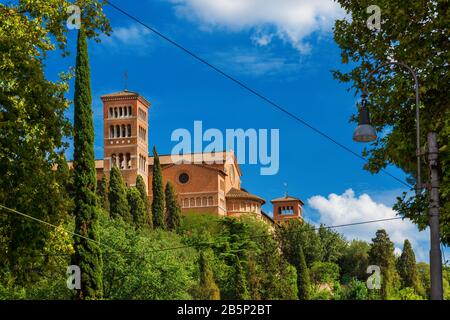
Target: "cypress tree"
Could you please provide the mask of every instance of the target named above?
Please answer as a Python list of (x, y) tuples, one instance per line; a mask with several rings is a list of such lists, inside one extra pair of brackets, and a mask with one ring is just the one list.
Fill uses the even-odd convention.
[(146, 210), (145, 223), (147, 225), (151, 228), (153, 227), (153, 221), (151, 212), (151, 208), (149, 202), (145, 183), (141, 175), (138, 175), (136, 181), (136, 187), (140, 193), (142, 201), (144, 202), (145, 210)]
[(210, 266), (209, 260), (205, 253), (201, 250), (199, 261), (200, 276), (199, 287), (197, 295), (199, 299), (204, 300), (220, 300), (220, 291), (214, 279), (213, 272)]
[(108, 179), (106, 175), (103, 175), (98, 191), (98, 194), (100, 202), (101, 205), (104, 210), (109, 213), (109, 183)]
[(301, 246), (299, 246), (298, 253), (298, 265), (296, 266), (297, 270), (297, 280), (298, 294), (298, 298), (301, 300), (309, 300), (310, 298), (310, 277), (309, 272), (304, 255), (303, 250)]
[(166, 225), (167, 229), (173, 231), (178, 232), (179, 230), (181, 219), (181, 210), (176, 198), (175, 192), (173, 187), (171, 183), (167, 182), (165, 190), (166, 212)]
[(132, 223), (133, 221), (127, 199), (127, 190), (125, 185), (123, 179), (122, 175), (118, 167), (114, 166), (111, 170), (110, 175), (110, 188), (109, 192), (110, 212), (110, 216), (115, 219), (121, 217), (125, 222)]
[(232, 265), (234, 273), (234, 277), (233, 281), (234, 285), (234, 291), (232, 299), (235, 300), (246, 300), (250, 299), (250, 295), (248, 291), (246, 277), (245, 278), (245, 273), (242, 267), (240, 260), (238, 256), (234, 255), (232, 259)]
[(369, 263), (372, 265), (376, 265), (380, 267), (381, 271), (381, 288), (380, 297), (383, 299), (387, 299), (392, 290), (396, 271), (395, 267), (394, 244), (391, 242), (387, 233), (385, 230), (378, 230), (376, 233), (376, 237), (372, 239), (372, 243), (369, 252)]
[(261, 300), (261, 291), (263, 291), (263, 275), (259, 271), (258, 265), (254, 254), (250, 254), (247, 259), (246, 267), (247, 275), (247, 282), (249, 289), (249, 294), (252, 300)]
[(418, 291), (419, 287), (418, 276), (416, 265), (415, 255), (413, 250), (411, 244), (407, 238), (404, 242), (403, 251), (397, 262), (397, 270), (401, 279), (402, 285), (404, 287), (410, 287)]
[[(96, 175), (94, 157), (94, 132), (92, 114), (92, 102), (90, 82), (90, 70), (88, 56), (86, 36), (82, 27), (78, 33), (77, 48), (74, 105), (74, 178), (75, 192), (74, 196), (75, 208), (75, 233), (79, 234), (86, 238), (74, 236), (74, 254), (72, 258), (72, 263), (80, 267), (81, 273), (81, 289), (76, 292), (77, 299), (101, 299), (103, 294), (102, 275), (102, 258), (100, 246), (94, 241), (98, 241), (98, 212), (96, 190)], [(95, 240), (90, 241), (85, 238)]]
[(152, 170), (153, 170), (152, 181), (152, 193), (153, 197), (152, 204), (152, 208), (153, 226), (156, 228), (165, 228), (164, 213), (164, 189), (162, 177), (162, 172), (160, 163), (158, 155), (155, 147), (153, 147), (154, 162)]
[(140, 192), (134, 187), (132, 187), (128, 189), (127, 196), (127, 200), (130, 207), (130, 212), (136, 229), (143, 228), (145, 224), (145, 222), (146, 212), (144, 203), (142, 200)]

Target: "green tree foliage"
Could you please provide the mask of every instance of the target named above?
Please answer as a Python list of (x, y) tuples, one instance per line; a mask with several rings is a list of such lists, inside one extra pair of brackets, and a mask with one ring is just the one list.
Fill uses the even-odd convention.
[[(69, 177), (63, 165), (66, 161), (64, 154), (67, 144), (63, 141), (70, 133), (70, 122), (63, 116), (71, 103), (65, 97), (68, 90), (69, 73), (61, 73), (57, 81), (49, 81), (44, 74), (44, 67), (49, 52), (65, 47), (67, 29), (65, 23), (67, 19), (66, 9), (72, 1), (58, 0), (19, 0), (0, 4), (0, 179), (0, 203), (9, 207), (54, 224), (58, 224), (72, 209), (72, 201), (68, 198), (66, 190)], [(0, 267), (9, 268), (17, 282), (23, 280), (33, 273), (25, 270), (26, 266), (32, 266), (35, 271), (40, 268), (34, 256), (39, 254), (49, 234), (48, 227), (29, 220), (13, 216), (10, 211), (6, 216), (2, 210), (0, 217), (0, 236), (4, 241), (4, 245), (0, 247)], [(110, 28), (105, 16), (102, 12), (102, 5), (95, 0), (86, 0), (82, 2), (87, 6), (95, 5), (98, 9), (87, 11), (84, 17), (84, 24), (90, 35), (94, 35), (96, 30), (109, 32)], [(56, 74), (52, 78), (58, 78)]]
[(248, 289), (245, 272), (240, 261), (239, 256), (235, 255), (231, 257), (231, 265), (233, 272), (233, 276), (231, 280), (233, 290), (232, 291), (229, 299), (234, 300), (246, 300), (250, 299), (250, 295)]
[(430, 286), (431, 288), (430, 272), (429, 265), (424, 262), (420, 262), (416, 264), (416, 267), (420, 284), (422, 296), (426, 297), (430, 297)]
[(354, 278), (348, 283), (345, 290), (344, 291), (344, 298), (348, 300), (368, 300), (369, 296), (367, 286), (365, 282), (357, 280), (358, 279)]
[(401, 280), (402, 287), (408, 287), (413, 288), (417, 292), (419, 292), (419, 281), (417, 272), (416, 265), (415, 255), (411, 245), (407, 238), (404, 242), (403, 250), (401, 255), (397, 261), (396, 267)]
[[(323, 247), (320, 241), (320, 238), (311, 225), (295, 220), (291, 220), (279, 226), (276, 231), (280, 244), (283, 255), (288, 262), (296, 268), (297, 272), (297, 276), (298, 298), (301, 300), (306, 300), (310, 299), (310, 293), (311, 287), (308, 266), (311, 266), (314, 262), (322, 260), (323, 254)], [(305, 255), (306, 250), (316, 250), (314, 251), (308, 251), (309, 255)]]
[[(49, 52), (60, 48), (64, 49), (63, 54), (69, 53), (65, 50), (67, 29), (65, 23), (67, 19), (66, 9), (72, 2), (63, 0), (20, 0), (0, 5), (0, 166), (0, 203), (53, 224), (58, 224), (72, 209), (72, 202), (66, 192), (70, 178), (66, 169), (64, 154), (67, 144), (63, 141), (70, 133), (70, 122), (63, 116), (71, 103), (65, 97), (68, 90), (69, 73), (60, 73), (58, 81), (49, 81), (44, 75), (44, 67)], [(37, 260), (50, 234), (49, 228), (34, 221), (15, 217), (8, 211), (8, 215), (0, 214), (0, 238), (3, 242), (0, 248), (0, 268), (12, 271), (12, 279), (17, 282), (34, 281), (30, 276), (37, 275), (46, 267)], [(85, 10), (84, 25), (90, 36), (96, 34), (96, 30), (108, 32), (111, 28), (102, 10), (102, 5), (95, 0), (86, 0), (82, 3), (89, 8), (95, 6), (97, 10)], [(30, 266), (34, 270), (26, 270)]]
[(138, 175), (136, 181), (136, 187), (140, 193), (142, 201), (144, 202), (146, 213), (145, 223), (151, 228), (153, 227), (153, 221), (151, 213), (151, 208), (149, 202), (145, 184), (144, 180), (141, 175)]
[(341, 234), (333, 230), (326, 228), (322, 225), (321, 225), (318, 231), (318, 235), (323, 248), (323, 255), (322, 262), (332, 262), (336, 263), (341, 257), (347, 245), (347, 243)]
[(153, 226), (156, 228), (160, 228), (165, 229), (164, 208), (164, 189), (162, 177), (162, 171), (158, 155), (155, 147), (153, 147), (154, 163), (152, 168), (153, 172), (152, 179), (152, 210)]
[(272, 233), (264, 222), (256, 220), (252, 217), (241, 217), (240, 222), (248, 227), (241, 229), (243, 235), (235, 234), (245, 242), (247, 238), (251, 238), (251, 243), (244, 244), (244, 248), (249, 248), (243, 256), (245, 257), (244, 266), (247, 272), (247, 282), (251, 299), (261, 299), (265, 300), (274, 299), (296, 299), (298, 294), (296, 269), (286, 261), (279, 251), (279, 246)]
[(146, 228), (137, 230), (131, 225), (120, 219), (111, 219), (101, 216), (101, 240), (109, 247), (104, 249), (105, 254), (103, 274), (104, 284), (104, 299), (136, 299), (147, 300), (172, 299), (177, 300), (190, 299), (189, 290), (196, 282), (194, 278), (198, 256), (194, 248), (185, 248), (181, 250), (161, 250), (159, 249), (183, 246), (181, 237), (177, 234), (160, 230), (150, 230)]
[(95, 299), (102, 298), (103, 293), (102, 276), (102, 259), (100, 246), (94, 241), (98, 241), (98, 212), (96, 192), (96, 177), (94, 155), (94, 132), (92, 116), (92, 102), (90, 82), (90, 70), (88, 57), (86, 36), (82, 27), (78, 32), (75, 90), (74, 99), (74, 167), (75, 203), (75, 232), (85, 237), (74, 236), (74, 248), (73, 263), (79, 266), (83, 275), (81, 279), (81, 290), (77, 290), (77, 299)]
[(133, 218), (130, 212), (130, 208), (127, 199), (127, 189), (124, 182), (122, 174), (118, 167), (114, 166), (110, 172), (110, 188), (109, 192), (110, 212), (110, 216), (115, 219), (120, 218), (129, 223), (133, 223)]
[(415, 289), (410, 287), (406, 287), (399, 290), (392, 295), (391, 294), (390, 300), (424, 300), (423, 297), (417, 294)]
[(63, 229), (73, 229), (73, 224), (71, 220), (69, 225), (61, 225), (51, 230), (41, 254), (33, 263), (45, 265), (45, 268), (39, 269), (39, 277), (25, 283), (20, 284), (9, 274), (3, 275), (0, 282), (0, 300), (8, 300), (25, 299), (29, 300), (48, 299), (73, 299), (73, 291), (68, 289), (66, 283), (67, 279), (66, 270), (67, 266), (71, 264), (70, 257), (74, 252), (72, 236)]
[(133, 219), (133, 221), (135, 228), (140, 229), (138, 228), (143, 228), (145, 225), (146, 210), (144, 202), (142, 200), (140, 192), (138, 191), (136, 187), (132, 187), (127, 190), (127, 201), (130, 208), (130, 212)]
[(214, 272), (218, 277), (221, 294), (222, 298), (235, 300), (242, 296), (248, 299), (250, 298), (248, 290), (246, 273), (244, 269), (251, 251), (256, 249), (256, 243), (250, 239), (250, 225), (238, 219), (232, 218), (220, 219), (218, 233), (215, 239), (221, 239), (215, 246), (214, 251), (221, 261), (218, 270)]
[(200, 272), (199, 280), (199, 284), (195, 287), (193, 291), (193, 295), (195, 299), (204, 300), (220, 300), (220, 291), (214, 279), (214, 277), (209, 256), (213, 253), (208, 254), (201, 250), (199, 260), (199, 274)]
[(344, 250), (342, 255), (338, 262), (340, 269), (342, 282), (345, 283), (349, 282), (351, 279), (355, 278), (358, 280), (363, 280), (367, 279), (367, 268), (369, 264), (369, 252), (370, 246), (367, 242), (359, 240), (352, 240)]
[(445, 300), (450, 300), (450, 268), (447, 264), (446, 266), (443, 266), (443, 295)]
[(245, 269), (247, 274), (246, 278), (247, 280), (249, 295), (250, 299), (255, 300), (261, 300), (262, 283), (262, 279), (261, 275), (260, 266), (257, 264), (255, 254), (249, 253), (247, 260)]
[(109, 212), (110, 207), (109, 200), (109, 183), (108, 179), (106, 175), (103, 175), (103, 176), (99, 185), (97, 189), (97, 191), (101, 207), (107, 212)]
[(314, 262), (310, 269), (310, 273), (311, 279), (315, 284), (322, 284), (326, 283), (328, 284), (332, 284), (339, 279), (339, 267), (337, 264), (330, 262)]
[[(44, 75), (42, 54), (54, 49), (53, 45), (47, 41), (48, 25), (41, 25), (24, 14), (17, 13), (19, 8), (0, 5), (0, 162), (0, 203), (6, 206), (52, 223), (58, 223), (67, 213), (70, 207), (65, 190), (65, 183), (62, 179), (62, 167), (58, 166), (58, 172), (53, 171), (54, 166), (65, 162), (64, 153), (59, 151), (66, 147), (62, 139), (70, 133), (69, 123), (63, 116), (70, 103), (63, 96), (69, 90), (65, 75), (61, 75), (60, 81), (54, 82), (48, 81)], [(0, 247), (0, 266), (10, 269), (15, 279), (20, 282), (27, 280), (30, 272), (23, 267), (37, 264), (32, 256), (39, 253), (49, 235), (48, 227), (16, 215), (11, 212), (0, 209), (0, 231), (5, 245)], [(54, 15), (48, 18), (54, 20)]]
[[(352, 90), (361, 91), (365, 76), (379, 64), (393, 60), (402, 61), (417, 71), (420, 83), (421, 109), (421, 141), (424, 148), (427, 133), (433, 131), (437, 133), (441, 178), (440, 192), (441, 214), (441, 236), (445, 244), (450, 244), (450, 97), (447, 84), (450, 83), (450, 71), (448, 67), (450, 30), (448, 23), (450, 16), (448, 1), (399, 1), (381, 0), (376, 3), (381, 9), (381, 29), (372, 31), (367, 28), (367, 21), (370, 15), (365, 9), (373, 3), (368, 0), (358, 1), (336, 0), (352, 17), (335, 21), (334, 39), (341, 49), (342, 63), (351, 65), (351, 69), (334, 72), (335, 78), (342, 82), (350, 82)], [(415, 131), (414, 86), (412, 75), (402, 68), (396, 67), (383, 69), (371, 80), (368, 99), (372, 123), (378, 132), (384, 133), (362, 153), (370, 158), (365, 168), (372, 172), (378, 172), (390, 164), (397, 166), (409, 174), (411, 184), (416, 177), (416, 135)], [(422, 231), (428, 224), (428, 218), (426, 200), (416, 204), (416, 197), (407, 199), (405, 193), (394, 208), (402, 214), (417, 223)], [(424, 163), (422, 172), (426, 182), (428, 171)], [(356, 115), (351, 120), (356, 121)]]
[(297, 280), (298, 294), (298, 298), (301, 300), (309, 300), (310, 298), (310, 292), (311, 288), (309, 271), (307, 266), (306, 263), (302, 248), (300, 246), (298, 254), (298, 263), (295, 265), (297, 269)]
[(181, 215), (181, 210), (176, 197), (175, 191), (171, 183), (167, 182), (165, 189), (166, 214), (165, 216), (167, 229), (171, 231), (179, 232), (180, 227)]
[(369, 263), (372, 265), (376, 265), (380, 267), (381, 271), (381, 290), (380, 294), (382, 299), (387, 299), (393, 290), (394, 288), (396, 276), (395, 263), (394, 248), (394, 244), (390, 240), (388, 235), (386, 231), (382, 229), (377, 231), (375, 238), (372, 239), (372, 241), (369, 252)]
[(248, 282), (251, 299), (261, 299), (265, 300), (276, 299), (296, 299), (298, 294), (296, 269), (288, 263), (280, 253), (278, 244), (264, 222), (258, 221), (251, 217), (246, 218), (244, 217), (240, 220), (248, 226), (248, 237), (253, 237), (254, 245), (250, 245), (251, 249), (246, 255), (247, 282)]
[(260, 271), (261, 285), (261, 291), (259, 295), (263, 300), (280, 299), (290, 300), (297, 299), (298, 295), (297, 278), (296, 268), (288, 263), (280, 254), (278, 250), (277, 243), (272, 237), (264, 237), (259, 245), (259, 254), (257, 260)]
[(212, 214), (191, 213), (183, 216), (181, 231), (185, 236), (185, 242), (191, 245), (208, 244), (213, 248), (214, 255), (211, 259), (212, 268), (223, 299), (231, 299), (234, 295), (233, 282), (235, 278), (235, 271), (232, 260), (236, 254), (239, 256), (241, 265), (245, 273), (248, 291), (251, 299), (297, 299), (297, 280), (296, 269), (288, 263), (280, 254), (278, 244), (265, 223), (251, 217), (238, 219), (232, 218), (220, 218)]
[(298, 248), (301, 246), (305, 255), (307, 266), (310, 267), (314, 261), (323, 261), (324, 249), (319, 236), (312, 225), (296, 220), (290, 220), (276, 228), (277, 237), (280, 242), (284, 256), (288, 262), (294, 265), (293, 261), (298, 257)]

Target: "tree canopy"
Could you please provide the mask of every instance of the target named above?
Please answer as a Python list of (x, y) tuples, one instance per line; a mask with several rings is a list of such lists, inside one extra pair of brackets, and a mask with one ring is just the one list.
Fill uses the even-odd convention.
[[(348, 17), (335, 22), (334, 38), (341, 50), (342, 63), (350, 65), (334, 72), (335, 78), (341, 82), (350, 83), (350, 88), (357, 94), (361, 92), (366, 75), (378, 65), (391, 61), (403, 61), (417, 72), (420, 84), (421, 112), (420, 118), (422, 148), (426, 147), (427, 133), (433, 131), (437, 133), (439, 153), (441, 220), (441, 236), (444, 243), (450, 244), (450, 148), (449, 144), (450, 128), (450, 96), (448, 90), (450, 75), (448, 64), (450, 57), (450, 29), (447, 24), (450, 19), (449, 3), (445, 0), (429, 1), (401, 1), (379, 0), (376, 4), (381, 9), (381, 30), (369, 30), (366, 23), (370, 15), (365, 10), (374, 3), (368, 0), (356, 1), (336, 0), (348, 12)], [(372, 124), (381, 135), (362, 153), (370, 160), (364, 167), (371, 172), (377, 172), (391, 164), (400, 168), (410, 176), (409, 182), (413, 184), (416, 178), (416, 160), (415, 101), (414, 81), (411, 74), (403, 68), (397, 66), (382, 69), (372, 78), (368, 87), (368, 100)], [(417, 223), (422, 231), (428, 224), (428, 207), (425, 201), (416, 201), (416, 197), (408, 198), (404, 193), (395, 208), (402, 214)], [(428, 178), (428, 170), (423, 163), (424, 183)], [(355, 122), (357, 118), (354, 116), (350, 119)]]

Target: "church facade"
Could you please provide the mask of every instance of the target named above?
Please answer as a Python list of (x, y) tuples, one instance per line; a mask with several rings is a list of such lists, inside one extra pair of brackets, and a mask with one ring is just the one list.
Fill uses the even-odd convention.
[[(229, 151), (218, 154), (191, 154), (183, 155), (183, 163), (174, 162), (171, 155), (159, 155), (164, 185), (170, 181), (175, 188), (180, 206), (183, 213), (195, 212), (216, 214), (220, 216), (231, 216), (252, 215), (269, 223), (276, 223), (291, 219), (302, 219), (302, 210), (303, 202), (299, 199), (287, 195), (283, 197), (271, 200), (273, 207), (273, 218), (261, 210), (266, 201), (260, 197), (249, 192), (241, 187), (241, 169), (233, 152)], [(137, 93), (126, 90), (102, 96), (104, 125), (104, 159), (94, 161), (96, 165), (97, 180), (101, 180), (104, 174), (109, 176), (110, 171), (113, 166), (119, 167), (128, 186), (134, 186), (138, 175), (144, 178), (150, 201), (152, 197), (152, 170), (154, 159), (149, 155), (148, 144), (148, 122), (150, 102)]]

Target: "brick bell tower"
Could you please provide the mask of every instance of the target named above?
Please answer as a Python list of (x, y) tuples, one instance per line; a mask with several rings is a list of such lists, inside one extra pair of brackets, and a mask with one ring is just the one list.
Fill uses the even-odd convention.
[(280, 223), (291, 219), (295, 219), (303, 221), (302, 211), (303, 201), (297, 198), (289, 196), (287, 193), (284, 197), (271, 200), (271, 202), (273, 205), (273, 218), (275, 222)]
[(148, 192), (148, 165), (147, 161), (148, 155), (148, 111), (150, 104), (146, 99), (135, 92), (124, 90), (124, 91), (108, 94), (101, 96), (103, 102), (104, 122), (104, 173), (109, 176), (112, 167), (117, 166), (121, 171), (123, 175), (125, 183), (129, 186), (135, 186), (137, 175), (142, 175)]

